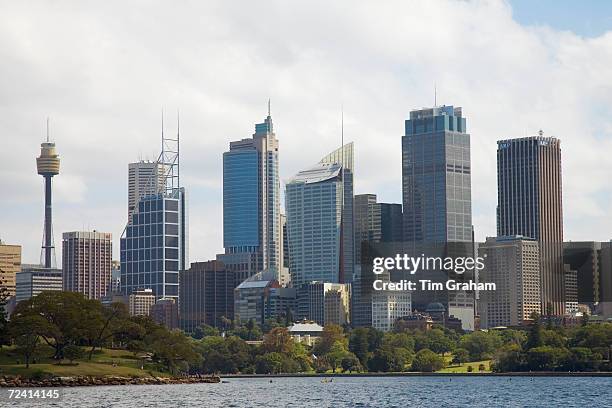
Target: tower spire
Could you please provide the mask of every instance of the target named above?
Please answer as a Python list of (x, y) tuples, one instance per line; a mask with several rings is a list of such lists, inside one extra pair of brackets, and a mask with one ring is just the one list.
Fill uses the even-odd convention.
[(49, 143), (49, 117), (47, 117), (46, 124), (46, 142)]
[(268, 117), (272, 116), (271, 115), (271, 100), (269, 97), (268, 102)]

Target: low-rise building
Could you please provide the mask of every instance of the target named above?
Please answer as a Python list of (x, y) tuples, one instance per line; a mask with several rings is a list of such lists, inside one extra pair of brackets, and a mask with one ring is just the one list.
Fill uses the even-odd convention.
[(149, 316), (157, 323), (164, 326), (170, 330), (176, 329), (179, 327), (178, 320), (178, 306), (174, 298), (163, 298), (158, 300), (150, 307)]
[(34, 264), (22, 264), (20, 272), (16, 274), (16, 302), (18, 302), (29, 299), (45, 291), (62, 291), (62, 270), (54, 268), (44, 268), (43, 266)]
[(130, 315), (135, 316), (149, 316), (151, 306), (155, 304), (155, 295), (151, 289), (141, 289), (135, 291), (129, 295), (129, 311)]
[(303, 320), (295, 323), (287, 329), (295, 341), (295, 342), (302, 343), (309, 346), (313, 346), (321, 337), (323, 332), (323, 327), (319, 325), (315, 322), (306, 320)]

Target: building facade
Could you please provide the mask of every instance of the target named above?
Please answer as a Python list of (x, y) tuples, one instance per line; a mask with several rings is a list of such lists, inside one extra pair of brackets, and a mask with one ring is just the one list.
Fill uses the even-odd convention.
[(179, 328), (178, 317), (178, 305), (174, 298), (168, 298), (166, 299), (160, 299), (156, 301), (156, 303), (150, 306), (149, 315), (155, 322), (166, 327), (167, 329), (172, 330)]
[(162, 189), (164, 184), (163, 177), (163, 171), (160, 164), (156, 161), (147, 161), (141, 160), (141, 161), (128, 164), (128, 220), (136, 208), (139, 200), (145, 196), (155, 194)]
[(131, 316), (149, 316), (151, 308), (156, 302), (156, 296), (152, 289), (142, 289), (133, 291), (128, 297), (128, 306), (129, 312)]
[(397, 320), (411, 315), (412, 311), (411, 292), (407, 291), (375, 291), (372, 295), (371, 301), (372, 303), (372, 327), (385, 332), (392, 331)]
[(263, 324), (265, 320), (266, 304), (271, 290), (281, 288), (277, 280), (263, 279), (259, 273), (241, 283), (239, 286), (234, 289), (234, 319), (237, 324), (242, 324), (252, 320), (259, 325)]
[(112, 234), (95, 231), (79, 231), (62, 233), (62, 256), (63, 290), (82, 293), (87, 299), (99, 299), (106, 295), (111, 282), (112, 246)]
[(222, 327), (224, 318), (233, 320), (234, 312), (234, 297), (235, 279), (233, 271), (226, 269), (224, 263), (214, 260), (205, 262), (194, 262), (189, 269), (180, 272), (180, 326), (184, 331), (192, 333), (198, 327), (205, 324), (215, 327)]
[(544, 137), (541, 130), (539, 136), (497, 141), (498, 193), (497, 220), (497, 236), (519, 235), (536, 239), (540, 246), (542, 311), (549, 311), (554, 315), (563, 315), (565, 311), (563, 248), (562, 185), (561, 178), (561, 152), (560, 141), (553, 137)]
[(184, 269), (188, 263), (188, 231), (187, 200), (185, 190), (181, 188), (175, 190), (171, 193), (161, 193), (142, 197), (130, 217), (129, 222), (120, 241), (121, 269), (121, 282), (122, 292), (127, 295), (137, 290), (151, 288), (157, 299), (164, 298), (179, 298), (179, 271)]
[(40, 265), (22, 264), (20, 272), (16, 274), (16, 302), (29, 299), (45, 291), (62, 291), (62, 270), (54, 268), (46, 268)]
[[(255, 126), (255, 132), (251, 138), (230, 143), (230, 149), (223, 154), (223, 227), (225, 255), (246, 254), (240, 257), (220, 257), (219, 259), (245, 279), (254, 273), (264, 270), (280, 270), (281, 262), (282, 231), (281, 231), (279, 160), (278, 141), (275, 135), (271, 117), (269, 113), (264, 122)], [(248, 260), (248, 265), (244, 264), (243, 260)]]
[(306, 283), (297, 288), (297, 320), (305, 319), (313, 321), (323, 326), (330, 324), (344, 325), (350, 323), (351, 313), (351, 285), (325, 282), (318, 282), (314, 282)]
[(8, 245), (0, 241), (0, 286), (4, 286), (8, 291), (9, 296), (15, 296), (16, 286), (16, 275), (21, 269), (21, 246), (17, 245)]
[(493, 283), (497, 286), (495, 291), (480, 291), (480, 321), (482, 329), (501, 326), (520, 326), (531, 320), (532, 313), (541, 314), (540, 267), (539, 246), (536, 240), (519, 236), (510, 237), (487, 238), (486, 242), (479, 246), (479, 257), (484, 258), (485, 268), (479, 273), (479, 281), (485, 283)]

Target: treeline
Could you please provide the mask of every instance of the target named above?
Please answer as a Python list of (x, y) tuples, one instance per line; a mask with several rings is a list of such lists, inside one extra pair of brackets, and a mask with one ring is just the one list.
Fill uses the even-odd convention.
[[(423, 331), (398, 327), (393, 332), (384, 333), (373, 328), (352, 328), (333, 325), (324, 327), (321, 339), (312, 347), (294, 341), (287, 328), (289, 319), (267, 320), (261, 328), (252, 320), (242, 326), (223, 318), (221, 329), (201, 325), (189, 336), (179, 330), (171, 331), (145, 317), (133, 317), (128, 314), (125, 305), (119, 303), (106, 307), (77, 293), (65, 292), (46, 292), (18, 305), (9, 322), (0, 324), (2, 344), (12, 344), (27, 366), (38, 353), (50, 350), (56, 361), (88, 359), (102, 347), (125, 349), (155, 365), (155, 369), (174, 373), (260, 373), (335, 372), (396, 372), (407, 371), (434, 372), (444, 367), (491, 360), (493, 371), (610, 371), (610, 351), (612, 347), (612, 323), (595, 324), (569, 329), (544, 325), (537, 316), (533, 325), (525, 330), (479, 331), (465, 334), (439, 327)], [(248, 340), (262, 340), (254, 344)]]

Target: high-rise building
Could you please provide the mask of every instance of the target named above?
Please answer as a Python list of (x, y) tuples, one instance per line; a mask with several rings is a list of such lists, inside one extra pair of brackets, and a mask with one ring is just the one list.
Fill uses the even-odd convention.
[(82, 293), (87, 299), (99, 299), (106, 295), (111, 281), (112, 243), (112, 234), (95, 231), (79, 231), (62, 233), (62, 256), (63, 290)]
[(45, 214), (44, 223), (43, 244), (41, 252), (41, 263), (46, 268), (52, 268), (55, 261), (55, 253), (52, 226), (52, 177), (59, 174), (60, 166), (60, 161), (59, 156), (56, 151), (55, 143), (49, 141), (48, 121), (47, 124), (47, 140), (41, 144), (41, 155), (36, 159), (37, 165), (37, 171), (39, 175), (42, 175), (45, 181)]
[(612, 241), (601, 243), (600, 262), (599, 296), (600, 302), (598, 306), (598, 313), (604, 316), (612, 317)]
[(289, 287), (280, 287), (278, 288), (270, 287), (265, 298), (264, 309), (264, 319), (275, 319), (282, 318), (289, 322), (294, 322), (297, 308), (296, 301), (296, 289)]
[(564, 264), (564, 280), (565, 302), (565, 313), (570, 314), (575, 313), (579, 311), (578, 302), (578, 277), (577, 270), (571, 269), (568, 264)]
[(481, 327), (488, 328), (502, 326), (519, 326), (530, 320), (532, 313), (541, 313), (540, 272), (539, 245), (534, 239), (520, 236), (487, 238), (485, 243), (479, 245), (479, 257), (483, 258), (485, 267), (479, 274), (479, 282), (496, 284), (496, 291), (481, 291), (479, 307)]
[(282, 234), (280, 222), (280, 192), (278, 140), (275, 135), (271, 116), (269, 111), (264, 123), (256, 124), (252, 138), (231, 142), (230, 149), (223, 154), (223, 226), (225, 255), (217, 258), (224, 262), (228, 268), (234, 270), (239, 278), (245, 279), (258, 272), (265, 270), (274, 270), (278, 275), (281, 265), (281, 246)]
[[(466, 130), (466, 121), (460, 107), (446, 106), (437, 106), (410, 112), (410, 118), (405, 121), (405, 134), (402, 139), (403, 239), (405, 243), (405, 251), (416, 256), (423, 254), (427, 256), (458, 257), (473, 256), (472, 239), (471, 182), (470, 137)], [(415, 309), (422, 310), (431, 302), (440, 302), (453, 315), (462, 317), (465, 329), (473, 327), (474, 313), (473, 292), (439, 291), (420, 291), (413, 293), (412, 302)], [(429, 279), (435, 282), (444, 282), (450, 278), (468, 280), (473, 276), (473, 271), (461, 275), (438, 271), (428, 271), (427, 276), (417, 275), (416, 279)]]
[[(301, 171), (286, 184), (286, 194), (287, 228), (291, 279), (294, 287), (313, 281), (336, 283), (351, 282), (354, 268), (353, 195), (352, 159), (352, 143), (327, 156), (318, 164), (307, 170)], [(345, 169), (340, 163), (343, 160), (348, 165)]]
[(180, 271), (180, 302), (179, 307), (181, 328), (188, 332), (192, 332), (198, 327), (205, 324), (216, 327), (221, 327), (223, 318), (233, 320), (234, 312), (234, 296), (235, 280), (233, 271), (227, 270), (222, 262), (212, 261), (191, 263), (191, 268)]
[(0, 241), (0, 286), (4, 286), (8, 290), (9, 296), (15, 296), (16, 280), (16, 274), (21, 270), (21, 246), (17, 245), (9, 245)]
[(310, 282), (303, 284), (297, 288), (297, 320), (305, 319), (314, 321), (321, 325), (334, 324), (342, 325), (350, 323), (351, 288), (349, 284), (343, 284), (323, 282)]
[[(179, 271), (185, 269), (189, 262), (188, 246), (188, 204), (186, 191), (180, 184), (179, 131), (175, 137), (165, 135), (162, 128), (162, 150), (157, 161), (157, 171), (151, 171), (151, 180), (147, 185), (157, 185), (157, 190), (153, 194), (135, 195), (137, 201), (130, 215), (120, 241), (121, 287), (124, 294), (129, 295), (138, 290), (150, 289), (156, 299), (172, 298), (178, 301), (179, 291)], [(158, 183), (160, 176), (162, 181)]]
[(20, 272), (16, 274), (16, 302), (29, 299), (45, 291), (62, 291), (62, 270), (54, 268), (46, 268), (40, 265), (22, 264)]
[(279, 282), (281, 286), (285, 287), (289, 286), (291, 279), (289, 268), (289, 253), (287, 232), (286, 223), (286, 215), (281, 214), (281, 231), (282, 239), (280, 240), (281, 246), (281, 261), (279, 273)]
[(121, 270), (119, 261), (113, 260), (111, 264), (111, 278), (107, 292), (107, 293), (112, 294), (116, 294), (120, 293), (121, 289)]
[(438, 243), (471, 241), (472, 237), (470, 137), (466, 130), (466, 122), (460, 107), (443, 106), (412, 111), (409, 119), (405, 121), (405, 134), (402, 138), (402, 170), (404, 225), (404, 240), (414, 242)]
[(149, 316), (151, 307), (155, 304), (156, 300), (156, 296), (151, 289), (142, 289), (133, 291), (128, 297), (128, 309), (131, 316)]
[(162, 189), (164, 184), (163, 174), (163, 167), (156, 161), (140, 160), (140, 161), (128, 164), (128, 220), (135, 209), (140, 198), (149, 195), (155, 194)]
[(562, 316), (565, 312), (563, 249), (562, 187), (561, 178), (561, 152), (560, 141), (553, 137), (544, 137), (541, 130), (539, 136), (497, 141), (498, 193), (497, 220), (497, 236), (520, 235), (536, 239), (540, 246), (542, 306), (542, 313)]
[(149, 315), (152, 319), (154, 321), (159, 324), (164, 326), (170, 330), (176, 329), (179, 327), (178, 320), (178, 305), (174, 298), (164, 298), (157, 300), (154, 304), (150, 306)]
[(563, 255), (563, 263), (571, 270), (576, 271), (577, 289), (577, 302), (581, 304), (586, 304), (591, 307), (600, 302), (600, 276), (602, 243), (593, 241), (581, 242), (572, 242), (564, 242)]
[(403, 237), (403, 213), (401, 204), (391, 203), (379, 203), (381, 216), (381, 242), (401, 242)]
[(269, 279), (273, 273), (260, 273), (254, 275), (241, 283), (234, 290), (234, 319), (237, 324), (245, 323), (251, 320), (260, 325), (264, 323), (266, 316), (266, 306), (271, 290), (280, 288), (279, 282), (274, 279)]
[(377, 202), (377, 198), (375, 194), (363, 194), (354, 196), (354, 211), (355, 253), (356, 263), (361, 264), (361, 246), (363, 242), (380, 242), (382, 233), (381, 228), (381, 207)]

